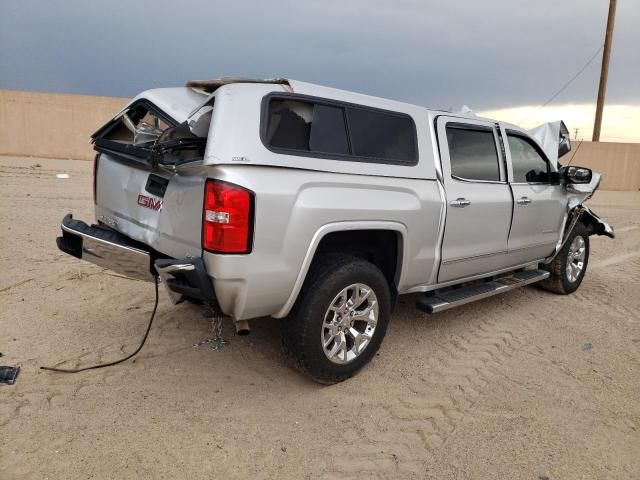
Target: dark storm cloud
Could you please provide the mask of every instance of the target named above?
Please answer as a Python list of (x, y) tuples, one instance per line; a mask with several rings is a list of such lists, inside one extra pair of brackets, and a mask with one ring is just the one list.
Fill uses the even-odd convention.
[[(458, 107), (464, 102), (478, 109), (544, 102), (582, 66), (603, 41), (608, 2), (604, 0), (514, 2), (510, 1), (336, 1), (218, 1), (196, 0), (169, 2), (154, 0), (95, 2), (72, 0), (61, 2), (24, 0), (2, 2), (0, 9), (0, 88), (8, 88), (120, 96), (131, 96), (144, 89), (159, 86), (182, 85), (186, 79), (236, 75), (263, 77), (283, 76), (432, 106)], [(640, 19), (640, 4), (635, 0), (619, 0), (607, 101), (611, 103), (640, 103), (640, 57), (636, 29)], [(555, 102), (594, 102), (600, 58)]]

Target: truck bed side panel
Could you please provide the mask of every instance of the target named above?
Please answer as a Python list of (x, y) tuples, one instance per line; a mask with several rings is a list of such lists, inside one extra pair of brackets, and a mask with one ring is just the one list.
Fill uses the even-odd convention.
[(332, 224), (361, 222), (363, 226), (377, 222), (388, 222), (402, 226), (410, 233), (403, 239), (402, 250), (405, 257), (403, 264), (411, 266), (403, 271), (398, 289), (403, 292), (416, 285), (432, 281), (438, 259), (436, 248), (442, 204), (436, 181), (376, 177), (361, 175), (341, 175), (292, 169), (254, 166), (219, 166), (211, 168), (209, 176), (241, 185), (257, 192), (255, 213), (254, 248), (250, 255), (220, 255), (205, 253), (204, 258), (223, 311), (237, 319), (244, 319), (277, 314), (289, 298), (315, 235), (323, 226)]

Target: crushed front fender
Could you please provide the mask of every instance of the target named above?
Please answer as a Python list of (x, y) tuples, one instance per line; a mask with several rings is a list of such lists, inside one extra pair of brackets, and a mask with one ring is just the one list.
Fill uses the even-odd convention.
[(607, 236), (611, 238), (615, 238), (615, 232), (613, 228), (608, 223), (604, 221), (596, 214), (592, 210), (588, 208), (583, 206), (582, 208), (583, 210), (581, 214), (580, 219), (589, 229), (590, 234), (601, 235)]

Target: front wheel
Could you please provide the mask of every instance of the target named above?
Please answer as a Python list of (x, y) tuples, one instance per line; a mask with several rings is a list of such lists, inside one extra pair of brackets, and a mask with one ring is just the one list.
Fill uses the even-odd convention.
[(296, 368), (319, 383), (330, 384), (342, 381), (350, 377), (371, 360), (381, 345), (390, 317), (390, 290), (386, 278), (375, 265), (356, 257), (339, 255), (320, 259), (312, 268), (295, 305), (285, 322), (283, 336), (284, 349), (292, 363)]
[(589, 258), (589, 235), (584, 225), (578, 223), (570, 234), (562, 249), (551, 263), (547, 265), (541, 265), (542, 268), (548, 270), (551, 274), (549, 278), (540, 283), (540, 287), (558, 294), (569, 294), (575, 291), (580, 285), (585, 275)]

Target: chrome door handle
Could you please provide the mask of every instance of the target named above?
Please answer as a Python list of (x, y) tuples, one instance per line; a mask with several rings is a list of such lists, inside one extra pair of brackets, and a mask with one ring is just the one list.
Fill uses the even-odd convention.
[(529, 198), (525, 196), (526, 197), (522, 197), (516, 201), (520, 205), (528, 205), (532, 203), (532, 200)]
[(463, 208), (469, 206), (471, 203), (471, 201), (467, 199), (463, 198), (457, 198), (456, 200), (452, 200), (450, 203), (451, 206), (456, 207)]

